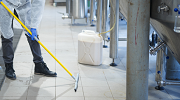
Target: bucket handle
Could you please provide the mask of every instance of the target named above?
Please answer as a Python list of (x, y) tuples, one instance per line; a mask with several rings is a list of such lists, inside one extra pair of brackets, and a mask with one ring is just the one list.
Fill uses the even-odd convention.
[(95, 35), (95, 32), (90, 30), (82, 30), (83, 33), (90, 35)]

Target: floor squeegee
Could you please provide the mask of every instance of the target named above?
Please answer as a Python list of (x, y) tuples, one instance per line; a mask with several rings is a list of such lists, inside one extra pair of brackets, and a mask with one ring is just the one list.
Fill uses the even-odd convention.
[[(74, 77), (70, 71), (55, 57), (47, 48), (43, 45), (37, 37), (34, 37), (34, 38), (47, 52), (61, 65), (66, 71), (75, 81), (75, 89), (74, 87), (75, 93), (77, 91), (79, 78), (79, 74), (77, 74), (77, 77)], [(20, 21), (8, 7), (1, 1), (0, 4), (2, 4), (5, 9), (19, 22), (22, 26), (23, 27), (27, 30), (26, 31), (32, 35), (31, 31)]]

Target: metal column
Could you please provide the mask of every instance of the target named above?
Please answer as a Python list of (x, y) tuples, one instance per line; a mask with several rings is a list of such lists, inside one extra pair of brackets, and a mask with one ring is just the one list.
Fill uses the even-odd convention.
[[(115, 6), (112, 6), (111, 5), (110, 20), (110, 27), (113, 27), (114, 23), (114, 21), (116, 18), (116, 24), (114, 28), (110, 33), (110, 58), (112, 58), (113, 59), (113, 63), (109, 64), (112, 66), (118, 66), (114, 63), (114, 59), (119, 58), (118, 57), (118, 39), (119, 29), (118, 31), (119, 27), (118, 29), (119, 25), (119, 0), (112, 0), (109, 2), (113, 3), (111, 4)], [(114, 17), (114, 14), (113, 10), (115, 11), (116, 17), (115, 19)], [(113, 9), (111, 8), (113, 7)]]
[(101, 33), (101, 26), (103, 25), (101, 25), (102, 11), (102, 0), (97, 0), (97, 25), (96, 23), (97, 27), (96, 25), (96, 31)]
[(126, 100), (148, 100), (148, 83), (149, 63), (149, 36), (150, 8), (150, 0), (128, 0), (128, 4), (127, 31), (127, 59), (126, 86)]
[(91, 26), (95, 26), (93, 22), (94, 22), (95, 10), (95, 0), (91, 0), (90, 7), (90, 24)]
[[(103, 0), (102, 3), (102, 32), (104, 32), (108, 31), (108, 21), (107, 23), (108, 19), (109, 5), (109, 0)], [(107, 38), (107, 34), (106, 36), (107, 32), (106, 34), (102, 34), (102, 35), (104, 42), (103, 48), (107, 48), (107, 45), (105, 45), (105, 39)]]

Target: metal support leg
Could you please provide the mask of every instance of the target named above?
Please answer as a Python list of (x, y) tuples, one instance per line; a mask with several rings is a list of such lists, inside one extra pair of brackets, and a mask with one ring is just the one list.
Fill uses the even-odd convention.
[[(114, 59), (118, 58), (118, 39), (119, 29), (118, 31), (119, 27), (119, 0), (111, 0), (112, 5), (116, 5), (114, 6), (111, 6), (111, 10), (110, 15), (111, 15), (110, 18), (110, 26), (111, 28), (114, 24), (114, 20), (116, 19), (116, 24), (114, 28), (110, 33), (110, 58)], [(113, 10), (114, 9), (116, 16), (116, 18), (114, 18), (114, 14)], [(112, 7), (114, 8), (112, 10)], [(116, 64), (113, 64), (114, 62), (112, 64), (114, 65)]]
[(88, 24), (88, 18), (86, 18), (86, 24)]
[(104, 40), (103, 48), (109, 48), (107, 47), (109, 46), (105, 45), (105, 41), (107, 40)]
[(148, 100), (148, 83), (149, 63), (149, 39), (150, 11), (150, 0), (128, 0), (128, 4), (127, 31), (127, 63), (126, 82), (126, 100)]
[(116, 66), (118, 65), (114, 62), (114, 58), (113, 61), (110, 65), (111, 66)]
[(75, 20), (73, 16), (72, 15), (71, 22), (72, 26), (75, 22)]

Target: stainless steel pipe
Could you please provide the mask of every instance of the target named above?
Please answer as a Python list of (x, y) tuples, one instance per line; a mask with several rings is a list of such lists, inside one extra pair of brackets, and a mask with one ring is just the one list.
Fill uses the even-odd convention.
[[(108, 19), (109, 5), (109, 0), (103, 0), (102, 3), (102, 32), (104, 32), (108, 31), (108, 21), (107, 23)], [(104, 41), (106, 37), (107, 39), (107, 34), (106, 36), (107, 32), (106, 34), (102, 34), (103, 39)], [(113, 15), (114, 15), (114, 14), (113, 13)]]
[(97, 0), (97, 18), (96, 31), (100, 33), (101, 33), (101, 25), (102, 11), (102, 0)]
[(73, 18), (67, 15), (64, 15), (63, 14), (62, 19), (66, 19)]
[(118, 38), (118, 41), (127, 41), (127, 38)]
[[(113, 27), (114, 23), (114, 20), (116, 19), (116, 24), (114, 28), (110, 33), (110, 58), (116, 59), (117, 57), (118, 59), (118, 41), (119, 27), (119, 0), (112, 0), (109, 2), (113, 3), (111, 4), (116, 6), (112, 6), (111, 5), (110, 20), (110, 27)], [(114, 9), (116, 17), (115, 19), (114, 17), (114, 13), (113, 10)], [(114, 8), (112, 10), (112, 7)]]
[(148, 83), (149, 63), (149, 36), (150, 8), (150, 0), (128, 0), (128, 4), (127, 31), (127, 63), (126, 82), (126, 100), (148, 100)]
[(166, 82), (166, 85), (180, 85), (180, 82)]
[(180, 85), (180, 82), (176, 81), (172, 82), (163, 81), (159, 81), (157, 82), (158, 86), (164, 87), (162, 86), (171, 85)]
[(90, 7), (90, 24), (93, 25), (95, 24), (92, 22), (94, 22), (95, 10), (95, 0), (91, 0)]
[(166, 46), (165, 46), (161, 47), (161, 49), (157, 52), (156, 67), (156, 72), (155, 81), (157, 81), (155, 82), (162, 81), (166, 80), (166, 58), (167, 50)]

